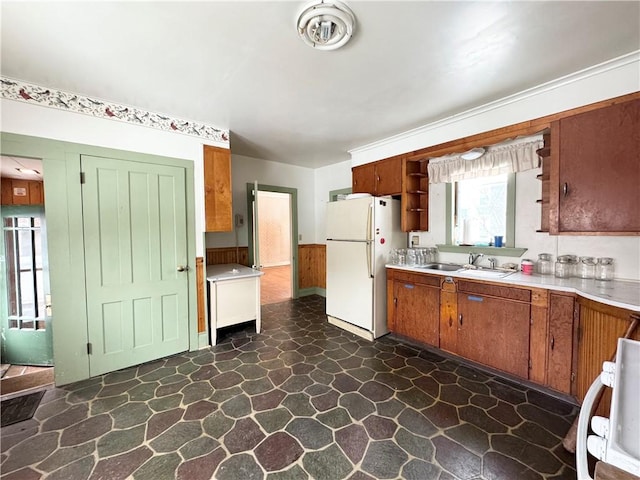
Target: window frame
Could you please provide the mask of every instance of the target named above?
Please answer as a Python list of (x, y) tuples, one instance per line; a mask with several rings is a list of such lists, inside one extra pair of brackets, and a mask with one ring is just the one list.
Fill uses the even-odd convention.
[(505, 231), (506, 241), (504, 247), (476, 246), (461, 246), (453, 244), (454, 209), (453, 209), (455, 189), (453, 187), (453, 183), (446, 183), (446, 219), (445, 244), (437, 245), (440, 252), (466, 253), (473, 252), (495, 255), (520, 257), (527, 249), (525, 248), (519, 248), (515, 247), (515, 219), (516, 197), (516, 173), (509, 173), (507, 179), (507, 192), (506, 233)]
[[(46, 249), (46, 224), (43, 206), (8, 206), (2, 208), (2, 233), (3, 237), (2, 246), (3, 250), (2, 255), (6, 257), (11, 253), (13, 258), (15, 273), (19, 277), (21, 272), (19, 258), (15, 255), (20, 252), (16, 249), (21, 243), (18, 239), (20, 231), (28, 232), (31, 240), (29, 257), (31, 265), (29, 270), (33, 286), (34, 315), (25, 315), (23, 310), (22, 301), (21, 282), (15, 279), (10, 283), (10, 264), (8, 257), (5, 264), (3, 283), (5, 291), (0, 306), (3, 310), (3, 317), (6, 316), (9, 328), (16, 328), (22, 330), (42, 330), (46, 328), (45, 322), (46, 316), (46, 293), (47, 287), (44, 283), (40, 292), (38, 287), (37, 274), (39, 270), (43, 276), (48, 268), (45, 258), (41, 256), (41, 268), (37, 268), (37, 260), (35, 240), (35, 231), (39, 229), (41, 255)], [(4, 218), (30, 218), (30, 227), (19, 227), (15, 224), (8, 228), (4, 224)], [(17, 314), (10, 313), (11, 306), (10, 295), (12, 291), (16, 294)], [(8, 231), (14, 239), (12, 245), (12, 252), (8, 252), (5, 235)], [(38, 227), (33, 226), (35, 217), (39, 219), (40, 223)]]

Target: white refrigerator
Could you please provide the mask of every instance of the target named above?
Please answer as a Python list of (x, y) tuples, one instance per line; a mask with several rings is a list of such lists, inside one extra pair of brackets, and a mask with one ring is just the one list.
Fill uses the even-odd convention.
[(329, 322), (364, 338), (372, 340), (388, 333), (386, 313), (386, 282), (385, 265), (388, 261), (390, 251), (394, 248), (406, 247), (406, 234), (402, 233), (400, 227), (400, 202), (389, 197), (358, 196), (344, 200), (327, 203), (327, 233), (326, 252), (327, 258), (326, 311)]

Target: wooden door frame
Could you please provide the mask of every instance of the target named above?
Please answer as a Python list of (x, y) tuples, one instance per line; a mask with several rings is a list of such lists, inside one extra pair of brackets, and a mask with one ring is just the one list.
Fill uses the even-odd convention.
[[(170, 165), (185, 168), (187, 217), (187, 243), (188, 257), (195, 267), (195, 209), (194, 162), (186, 160), (119, 150), (22, 135), (0, 132), (1, 152), (4, 155), (42, 159), (45, 191), (45, 216), (47, 223), (52, 311), (56, 319), (56, 326), (53, 330), (53, 349), (55, 369), (55, 382), (58, 386), (89, 378), (89, 359), (87, 351), (88, 336), (82, 210), (82, 194), (80, 180), (80, 155), (91, 155), (132, 161)], [(197, 309), (195, 268), (191, 268), (188, 272), (189, 347), (192, 351), (198, 349)]]
[[(289, 194), (291, 206), (291, 258), (292, 280), (291, 290), (292, 294), (292, 298), (298, 298), (299, 294), (298, 277), (298, 220), (297, 197), (297, 189), (295, 188), (258, 184), (258, 191), (281, 193)], [(247, 215), (249, 264), (253, 264), (253, 212), (252, 208), (254, 183), (246, 183), (247, 193)]]

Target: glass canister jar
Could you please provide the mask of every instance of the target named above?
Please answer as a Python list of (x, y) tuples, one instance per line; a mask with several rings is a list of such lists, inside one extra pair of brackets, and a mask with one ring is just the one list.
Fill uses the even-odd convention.
[(595, 258), (591, 257), (580, 257), (579, 267), (578, 270), (579, 270), (578, 275), (580, 278), (587, 279), (595, 278), (596, 268), (596, 262)]
[(437, 257), (438, 255), (438, 251), (437, 247), (428, 247), (430, 248), (426, 248), (427, 256), (427, 262), (430, 263), (434, 263), (438, 261)]
[(536, 272), (543, 275), (548, 275), (553, 274), (554, 270), (552, 260), (552, 255), (548, 253), (542, 253), (538, 255), (538, 259), (536, 262)]
[(609, 281), (614, 279), (614, 267), (613, 258), (603, 257), (598, 259), (596, 270), (596, 279), (601, 280)]
[(556, 277), (561, 278), (569, 278), (573, 276), (574, 269), (574, 265), (571, 258), (567, 254), (562, 256), (558, 256), (555, 263), (555, 267), (554, 271)]

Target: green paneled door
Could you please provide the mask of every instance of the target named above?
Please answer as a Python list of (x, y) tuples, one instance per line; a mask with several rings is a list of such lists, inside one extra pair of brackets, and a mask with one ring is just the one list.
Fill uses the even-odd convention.
[(90, 374), (93, 376), (185, 351), (189, 348), (187, 230), (185, 176), (185, 168), (81, 155), (81, 160), (84, 182), (82, 189), (86, 268)]

